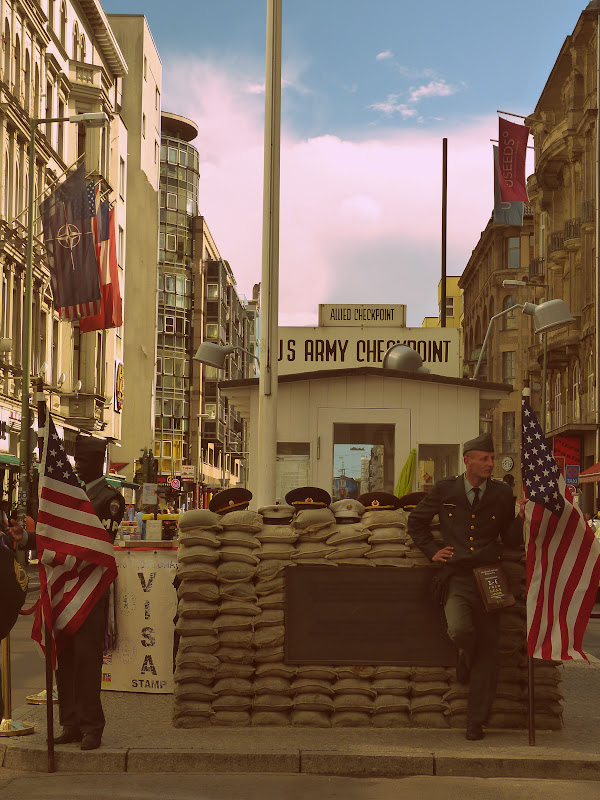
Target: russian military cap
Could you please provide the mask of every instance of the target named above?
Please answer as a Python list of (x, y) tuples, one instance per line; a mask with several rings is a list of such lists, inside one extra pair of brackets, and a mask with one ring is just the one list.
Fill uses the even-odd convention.
[(331, 508), (337, 521), (340, 519), (359, 520), (363, 514), (365, 510), (364, 506), (357, 499), (347, 498), (335, 502), (331, 506)]
[(285, 504), (274, 504), (265, 506), (258, 509), (258, 513), (262, 515), (263, 521), (265, 525), (286, 524), (290, 522), (296, 510), (292, 506)]
[(82, 456), (95, 456), (105, 458), (107, 443), (105, 439), (102, 439), (91, 436), (86, 436), (78, 434), (75, 440), (75, 459)]
[(243, 510), (247, 508), (253, 495), (250, 491), (242, 487), (234, 487), (222, 491), (213, 496), (209, 504), (209, 510), (222, 515), (232, 511)]
[(407, 510), (411, 510), (425, 497), (427, 493), (423, 491), (418, 491), (416, 492), (409, 493), (399, 498), (400, 507)]
[(387, 492), (376, 491), (374, 492), (370, 492), (359, 496), (358, 501), (364, 506), (366, 511), (379, 510), (395, 510), (400, 508), (400, 503), (399, 498), (392, 494)]
[(475, 450), (487, 452), (494, 452), (494, 446), (492, 436), (488, 433), (484, 433), (464, 443), (463, 450), (463, 455), (470, 450)]
[(286, 503), (292, 506), (297, 510), (328, 507), (331, 502), (331, 498), (328, 492), (322, 489), (315, 487), (300, 487), (287, 493), (285, 497)]

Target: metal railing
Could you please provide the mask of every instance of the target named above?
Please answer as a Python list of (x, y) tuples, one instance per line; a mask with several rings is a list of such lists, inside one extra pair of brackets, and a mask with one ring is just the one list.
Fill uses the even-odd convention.
[(564, 239), (572, 239), (580, 237), (581, 219), (576, 217), (575, 219), (566, 220), (564, 230)]
[(557, 251), (562, 250), (564, 246), (564, 237), (562, 232), (556, 232), (550, 234), (548, 252), (553, 253)]
[(595, 221), (595, 205), (593, 200), (585, 200), (582, 205), (582, 214), (581, 221), (584, 223), (591, 223)]
[(545, 273), (545, 261), (544, 257), (538, 257), (530, 261), (529, 268), (529, 277), (543, 276)]

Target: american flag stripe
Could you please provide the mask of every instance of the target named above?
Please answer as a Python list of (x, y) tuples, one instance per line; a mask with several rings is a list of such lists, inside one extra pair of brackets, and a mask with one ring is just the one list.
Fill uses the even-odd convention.
[[(56, 668), (56, 657), (66, 638), (77, 631), (92, 608), (116, 577), (116, 566), (112, 543), (80, 484), (65, 454), (50, 414), (47, 414), (47, 422), (44, 432), (44, 450), (40, 467), (38, 520), (36, 528), (41, 590), (41, 600), (34, 621), (32, 636), (44, 649), (50, 644), (53, 668)], [(51, 642), (46, 642), (45, 625), (51, 632)]]
[(573, 504), (571, 494), (558, 470), (556, 463), (536, 417), (525, 397), (523, 403), (523, 435), (522, 470), (527, 497), (530, 501), (525, 508), (525, 525), (527, 580), (527, 629), (528, 655), (549, 660), (587, 659), (582, 647), (583, 638), (594, 602), (600, 579), (600, 545), (577, 507)]

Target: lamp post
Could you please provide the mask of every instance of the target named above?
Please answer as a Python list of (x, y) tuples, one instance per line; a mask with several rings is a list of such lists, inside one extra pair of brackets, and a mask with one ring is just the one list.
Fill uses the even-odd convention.
[(24, 526), (28, 500), (30, 459), (29, 454), (29, 387), (31, 375), (32, 315), (33, 271), (33, 247), (35, 184), (35, 136), (38, 125), (54, 122), (76, 122), (91, 126), (105, 125), (109, 120), (105, 112), (88, 112), (67, 117), (45, 118), (31, 118), (29, 122), (30, 129), (29, 146), (28, 216), (25, 283), (23, 318), (23, 342), (22, 363), (20, 455), (18, 514), (20, 523)]
[(568, 324), (575, 321), (565, 301), (558, 299), (546, 301), (538, 305), (532, 303), (516, 304), (492, 316), (489, 323), (472, 379), (476, 379), (486, 348), (489, 336), (494, 320), (512, 311), (517, 308), (521, 308), (523, 313), (534, 317), (534, 333), (543, 333)]
[[(547, 379), (547, 358), (548, 352), (547, 331), (542, 332), (543, 348), (542, 376), (541, 381), (541, 408), (540, 421), (542, 429), (545, 433), (546, 425)], [(549, 291), (550, 285), (545, 283), (541, 283), (507, 279), (502, 282), (503, 287), (507, 288), (518, 286), (538, 286), (546, 289), (545, 301), (549, 300)]]

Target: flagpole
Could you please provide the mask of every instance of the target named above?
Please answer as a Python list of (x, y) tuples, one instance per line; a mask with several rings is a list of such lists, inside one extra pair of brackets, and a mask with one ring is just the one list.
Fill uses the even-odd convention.
[[(55, 773), (54, 732), (53, 702), (54, 682), (54, 676), (52, 666), (52, 633), (49, 628), (46, 621), (44, 625), (45, 647), (45, 678), (46, 702), (47, 748), (47, 773)], [(43, 378), (36, 378), (36, 394), (38, 418), (38, 431), (42, 431), (47, 423), (47, 414), (46, 399), (43, 389)], [(43, 455), (43, 438), (38, 437), (38, 453), (41, 465)], [(38, 569), (43, 569), (42, 565), (38, 565)]]
[[(528, 656), (528, 663), (527, 661), (528, 670), (527, 674), (528, 678), (528, 720), (529, 746), (535, 746), (536, 740), (535, 717), (535, 695), (534, 672), (534, 661), (532, 656)], [(526, 378), (522, 391), (522, 397), (531, 397), (531, 390), (528, 385), (529, 381)], [(526, 647), (527, 645), (527, 633), (528, 631), (526, 622)], [(523, 425), (521, 425), (521, 434), (523, 437)]]
[(441, 235), (442, 239), (441, 244), (442, 251), (441, 256), (441, 285), (440, 308), (440, 327), (445, 328), (447, 315), (446, 308), (446, 296), (447, 292), (446, 281), (446, 276), (447, 266), (446, 262), (447, 252), (447, 138), (443, 138), (442, 157), (442, 218)]

